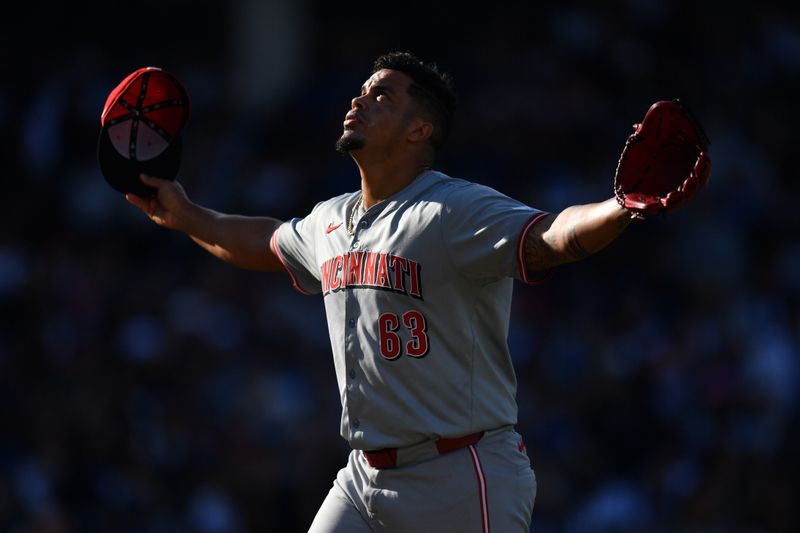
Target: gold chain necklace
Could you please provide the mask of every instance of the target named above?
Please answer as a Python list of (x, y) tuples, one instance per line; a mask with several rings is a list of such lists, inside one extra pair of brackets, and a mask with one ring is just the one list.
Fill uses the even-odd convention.
[[(356, 213), (359, 211), (363, 203), (363, 194), (360, 194), (354, 205), (346, 227), (346, 230), (349, 235), (354, 236), (355, 232), (354, 222)], [(428, 170), (432, 168), (431, 166), (423, 166), (421, 172), (411, 181), (415, 181), (417, 179)], [(378, 201), (372, 206), (382, 203), (386, 199), (382, 199)]]
[(362, 202), (363, 195), (359, 195), (359, 197), (354, 205), (346, 227), (346, 230), (349, 235), (353, 236), (355, 232), (354, 223), (355, 216), (356, 212), (360, 210)]
[[(360, 209), (363, 204), (363, 195), (360, 195), (355, 204), (353, 208), (346, 227), (346, 230), (349, 235), (354, 236), (355, 232), (355, 226), (354, 222), (356, 213), (361, 210)], [(375, 206), (380, 204), (386, 200), (382, 199), (376, 202), (370, 209)], [(367, 211), (365, 208), (365, 213)]]

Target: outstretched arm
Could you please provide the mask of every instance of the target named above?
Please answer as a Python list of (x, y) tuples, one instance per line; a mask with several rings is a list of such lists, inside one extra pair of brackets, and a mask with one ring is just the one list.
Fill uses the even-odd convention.
[(615, 197), (603, 202), (569, 207), (557, 214), (552, 214), (542, 218), (527, 234), (525, 245), (525, 262), (529, 272), (543, 271), (565, 263), (581, 260), (603, 249), (621, 234), (631, 221), (631, 214), (617, 203)]
[(220, 213), (195, 204), (189, 200), (182, 186), (177, 182), (142, 175), (141, 179), (147, 185), (156, 189), (157, 193), (151, 197), (144, 198), (131, 194), (126, 195), (127, 200), (147, 214), (149, 218), (161, 226), (184, 232), (201, 247), (218, 258), (237, 267), (262, 271), (282, 271), (283, 267), (279, 260), (272, 252), (269, 245), (270, 237), (281, 222), (276, 219), (265, 217), (250, 217)]

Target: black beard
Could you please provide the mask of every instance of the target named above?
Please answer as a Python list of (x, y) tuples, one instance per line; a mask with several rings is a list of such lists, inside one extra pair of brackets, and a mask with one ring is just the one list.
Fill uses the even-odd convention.
[(337, 140), (335, 147), (337, 151), (342, 154), (347, 154), (352, 151), (360, 149), (364, 147), (364, 143), (363, 139), (357, 138), (352, 136), (345, 133)]

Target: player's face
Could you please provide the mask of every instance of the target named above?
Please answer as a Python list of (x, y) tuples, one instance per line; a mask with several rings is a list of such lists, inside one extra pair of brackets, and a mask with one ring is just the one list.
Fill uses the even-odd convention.
[(343, 125), (344, 131), (337, 143), (337, 150), (344, 152), (349, 152), (367, 147), (375, 148), (398, 145), (407, 134), (409, 126), (414, 115), (414, 103), (407, 91), (413, 80), (407, 75), (396, 70), (382, 69), (373, 74), (362, 87), (360, 95), (351, 101), (351, 108), (345, 117)]

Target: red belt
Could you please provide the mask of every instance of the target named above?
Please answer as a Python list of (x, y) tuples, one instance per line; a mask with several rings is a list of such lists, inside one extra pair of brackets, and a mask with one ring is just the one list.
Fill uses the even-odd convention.
[[(363, 453), (368, 463), (374, 468), (379, 469), (392, 468), (398, 466), (398, 448), (385, 448), (380, 450), (364, 451)], [(436, 451), (441, 455), (462, 448), (475, 444), (482, 438), (485, 432), (481, 431), (472, 434), (457, 438), (444, 438), (434, 441)]]

